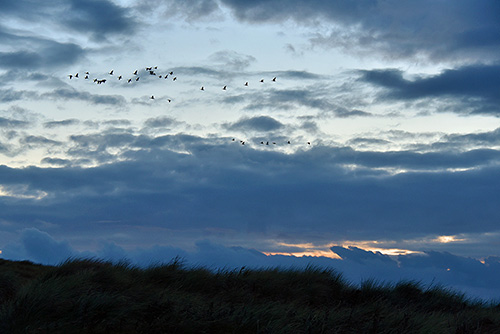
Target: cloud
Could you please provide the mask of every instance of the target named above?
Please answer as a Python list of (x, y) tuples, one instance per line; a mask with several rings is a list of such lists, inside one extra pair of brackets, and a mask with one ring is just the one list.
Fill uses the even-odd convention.
[(125, 250), (122, 246), (113, 241), (104, 239), (99, 240), (99, 249), (78, 252), (65, 240), (58, 241), (49, 234), (34, 228), (21, 230), (18, 240), (12, 240), (2, 247), (2, 257), (17, 260), (28, 260), (45, 264), (58, 264), (70, 257), (95, 257), (109, 261), (129, 260), (134, 265), (138, 265), (142, 267), (170, 262), (173, 258), (179, 258), (189, 267), (203, 266), (212, 269), (240, 270), (243, 266), (248, 269), (275, 268), (275, 267), (301, 269), (311, 266), (332, 269), (342, 274), (345, 279), (352, 284), (358, 285), (367, 280), (373, 280), (377, 282), (394, 284), (403, 280), (417, 281), (424, 289), (430, 289), (441, 284), (447, 288), (464, 293), (470, 298), (481, 298), (494, 301), (500, 299), (500, 287), (496, 278), (500, 272), (500, 263), (498, 257), (488, 257), (483, 263), (474, 259), (458, 256), (445, 252), (428, 252), (390, 257), (381, 253), (368, 251), (354, 247), (333, 247), (332, 251), (342, 255), (342, 260), (320, 257), (300, 257), (277, 255), (267, 256), (257, 250), (236, 246), (225, 246), (207, 239), (200, 239), (196, 241), (194, 249), (187, 251), (181, 248), (157, 244)]
[(46, 122), (43, 124), (44, 128), (52, 128), (64, 126), (76, 125), (80, 123), (80, 121), (76, 119), (65, 119), (67, 120), (56, 121), (52, 121)]
[(453, 69), (446, 70), (439, 74), (428, 77), (418, 77), (412, 80), (403, 78), (403, 72), (395, 69), (373, 70), (361, 71), (362, 75), (362, 80), (387, 90), (380, 95), (380, 99), (412, 100), (430, 98), (443, 98), (450, 97), (455, 99), (459, 102), (466, 104), (474, 105), (473, 110), (478, 113), (489, 113), (495, 115), (499, 113), (498, 105), (500, 104), (500, 99), (498, 93), (500, 86), (500, 65), (471, 65)]
[(283, 124), (275, 119), (269, 116), (258, 116), (250, 118), (243, 118), (231, 124), (225, 124), (224, 127), (229, 130), (240, 130), (244, 131), (248, 130), (257, 131), (271, 131), (278, 130), (284, 128)]
[(26, 0), (22, 0), (13, 5), (1, 5), (0, 9), (2, 13), (0, 16), (6, 16), (10, 18), (15, 18), (29, 24), (32, 22), (47, 22), (52, 24), (48, 27), (55, 25), (60, 28), (71, 29), (72, 31), (84, 34), (88, 34), (97, 39), (103, 39), (109, 35), (118, 34), (125, 34), (133, 32), (136, 22), (134, 18), (130, 16), (127, 9), (107, 0), (101, 1), (92, 0), (80, 1), (73, 0), (69, 1), (57, 0), (36, 3)]
[(43, 136), (39, 136), (29, 135), (22, 139), (21, 142), (25, 144), (32, 145), (61, 145), (61, 142), (50, 139), (47, 138)]
[(151, 118), (147, 119), (143, 124), (147, 127), (158, 128), (162, 128), (167, 127), (178, 124), (179, 122), (174, 119), (170, 117), (164, 116), (160, 116), (162, 117)]
[(379, 52), (388, 58), (430, 59), (436, 61), (448, 60), (463, 61), (493, 61), (499, 59), (497, 52), (500, 30), (497, 18), (500, 12), (500, 7), (495, 0), (484, 1), (480, 4), (470, 0), (457, 3), (453, 1), (427, 1), (416, 3), (409, 1), (399, 1), (393, 0), (382, 2), (367, 0), (354, 3), (348, 3), (340, 1), (312, 1), (296, 0), (289, 2), (285, 6), (278, 0), (248, 3), (240, 0), (221, 0), (222, 4), (231, 10), (232, 14), (240, 21), (254, 23), (281, 23), (292, 20), (299, 24), (309, 26), (312, 30), (320, 24), (331, 32), (318, 34), (310, 40), (313, 44), (331, 47), (340, 47), (350, 52), (362, 52), (366, 53)]
[(27, 127), (30, 123), (26, 121), (20, 120), (12, 119), (1, 117), (0, 118), (0, 128), (14, 128), (14, 129)]
[(85, 51), (79, 46), (73, 43), (63, 43), (39, 37), (33, 37), (17, 36), (13, 35), (9, 39), (16, 49), (16, 51), (4, 52), (0, 52), (0, 66), (3, 68), (17, 70), (26, 70), (43, 69), (66, 65), (75, 63), (85, 55)]
[(135, 19), (126, 8), (121, 7), (111, 1), (105, 0), (88, 0), (84, 1), (74, 0), (70, 0), (69, 3), (70, 8), (66, 15), (61, 18), (61, 23), (70, 28), (76, 31), (84, 33), (89, 33), (95, 38), (99, 40), (104, 38), (108, 35), (119, 34), (123, 35), (133, 33), (137, 23)]
[(88, 92), (82, 91), (78, 91), (72, 88), (61, 88), (48, 93), (44, 93), (40, 95), (41, 98), (45, 98), (64, 99), (64, 100), (73, 99), (88, 101), (95, 104), (100, 104), (118, 106), (122, 106), (126, 104), (126, 101), (124, 97), (120, 95), (111, 95), (93, 94)]
[(256, 61), (255, 57), (249, 55), (245, 55), (229, 50), (220, 51), (213, 53), (215, 54), (210, 55), (208, 59), (213, 62), (220, 65), (222, 68), (227, 69), (234, 71), (241, 71), (248, 67)]
[[(35, 218), (73, 227), (103, 220), (118, 220), (125, 226), (165, 226), (177, 230), (191, 230), (193, 234), (201, 236), (205, 228), (230, 229), (238, 233), (246, 233), (249, 240), (260, 234), (273, 238), (284, 231), (291, 238), (306, 241), (313, 236), (324, 240), (333, 238), (360, 239), (387, 238), (393, 240), (464, 233), (487, 233), (497, 230), (496, 223), (500, 217), (495, 200), (500, 178), (496, 167), (499, 157), (495, 150), (465, 152), (455, 155), (447, 153), (419, 154), (408, 152), (358, 152), (353, 150), (318, 146), (298, 148), (296, 152), (286, 154), (276, 150), (266, 150), (248, 145), (234, 145), (229, 138), (204, 138), (182, 135), (169, 135), (154, 137), (122, 133), (71, 136), (74, 144), (68, 151), (73, 159), (86, 159), (104, 163), (91, 168), (66, 167), (65, 161), (54, 161), (63, 164), (61, 168), (0, 168), (0, 184), (7, 186), (24, 186), (27, 191), (48, 194), (40, 199), (0, 200), (3, 217), (15, 221), (29, 221)], [(275, 119), (257, 119), (257, 125), (250, 122), (250, 129), (275, 129)], [(392, 169), (406, 169), (414, 171), (393, 174)], [(454, 171), (469, 166), (468, 171)]]

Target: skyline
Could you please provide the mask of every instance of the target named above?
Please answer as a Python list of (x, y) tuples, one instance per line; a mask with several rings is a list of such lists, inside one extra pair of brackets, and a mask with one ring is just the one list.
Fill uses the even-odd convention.
[[(238, 260), (256, 265), (303, 264), (310, 260), (344, 270), (350, 279), (414, 277), (430, 283), (435, 278), (476, 295), (500, 297), (500, 285), (477, 276), (478, 271), (494, 276), (500, 268), (498, 199), (500, 147), (500, 5), (493, 1), (360, 1), (356, 2), (211, 0), (169, 1), (56, 0), (40, 3), (24, 0), (0, 4), (0, 209), (0, 249), (4, 258), (29, 259), (50, 263), (61, 260), (60, 254), (102, 256), (114, 259), (124, 256), (142, 264), (180, 254), (199, 264), (238, 265)], [(449, 276), (449, 269), (458, 271), (464, 280)]]

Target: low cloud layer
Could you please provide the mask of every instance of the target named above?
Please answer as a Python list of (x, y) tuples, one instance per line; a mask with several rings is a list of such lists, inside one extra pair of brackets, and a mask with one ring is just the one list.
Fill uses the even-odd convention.
[(396, 257), (390, 257), (377, 252), (373, 252), (354, 247), (332, 247), (331, 252), (339, 255), (342, 259), (335, 259), (323, 257), (299, 257), (280, 255), (267, 256), (257, 250), (240, 247), (229, 247), (218, 244), (206, 239), (201, 239), (196, 242), (193, 250), (187, 251), (168, 245), (168, 241), (163, 245), (151, 245), (147, 247), (127, 250), (113, 242), (101, 240), (99, 247), (94, 251), (78, 252), (64, 240), (58, 240), (47, 233), (34, 228), (29, 228), (22, 231), (19, 239), (11, 242), (3, 248), (3, 257), (20, 260), (29, 260), (39, 263), (55, 265), (71, 257), (81, 258), (95, 257), (111, 261), (129, 260), (133, 265), (146, 266), (169, 262), (178, 257), (188, 266), (202, 266), (215, 269), (265, 268), (279, 267), (284, 268), (304, 268), (310, 265), (337, 270), (352, 284), (359, 284), (367, 280), (373, 280), (380, 283), (396, 283), (402, 280), (410, 280), (420, 283), (424, 289), (439, 285), (460, 293), (465, 293), (468, 298), (481, 298), (485, 300), (498, 301), (500, 297), (500, 286), (495, 278), (500, 274), (500, 257), (491, 257), (481, 261), (444, 252), (428, 252), (412, 255), (400, 255)]

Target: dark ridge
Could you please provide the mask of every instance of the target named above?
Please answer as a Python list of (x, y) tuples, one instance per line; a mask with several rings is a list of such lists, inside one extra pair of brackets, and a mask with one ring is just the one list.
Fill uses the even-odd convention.
[(211, 270), (201, 267), (189, 268), (178, 258), (166, 263), (143, 268), (136, 267), (125, 261), (114, 263), (97, 259), (78, 259), (72, 258), (56, 266), (44, 266), (25, 261), (20, 262), (0, 260), (0, 333), (496, 333), (500, 327), (500, 305), (467, 299), (464, 295), (440, 286), (425, 287), (418, 282), (407, 281), (391, 284), (367, 280), (358, 287), (348, 282), (336, 271), (312, 266), (302, 269), (286, 269), (272, 268), (231, 270), (227, 269)]

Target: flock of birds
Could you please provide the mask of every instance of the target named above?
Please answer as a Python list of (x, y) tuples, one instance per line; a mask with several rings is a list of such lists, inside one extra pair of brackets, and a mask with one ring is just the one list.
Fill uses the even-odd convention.
[[(158, 66), (149, 66), (151, 67), (146, 67), (144, 72), (137, 70), (133, 72), (131, 77), (126, 80), (128, 85), (129, 84), (134, 82), (138, 82), (143, 74), (151, 76), (155, 76), (161, 79), (167, 79), (170, 77), (172, 81), (176, 82), (177, 77), (173, 75), (175, 73), (173, 71), (169, 71), (164, 74), (157, 74)], [(109, 77), (116, 77), (120, 82), (123, 78), (124, 82), (125, 80), (122, 74), (115, 76), (114, 69), (108, 72)], [(100, 85), (106, 83), (108, 79), (100, 79), (94, 78), (93, 83)], [(261, 141), (260, 144), (268, 146), (269, 145), (277, 145), (277, 142)], [(79, 73), (73, 74), (69, 74), (68, 76), (70, 80), (74, 78), (79, 79)], [(84, 75), (84, 80), (90, 80), (90, 74), (87, 70)], [(277, 81), (277, 77), (273, 77), (270, 81), (275, 83)], [(249, 87), (249, 82), (247, 80), (242, 86)], [(228, 87), (227, 85), (222, 86), (222, 90), (226, 91)], [(245, 141), (239, 140), (240, 145), (245, 145)], [(201, 86), (200, 90), (205, 92), (205, 86)], [(154, 101), (155, 96), (151, 94), (150, 99)], [(259, 80), (261, 84), (265, 82), (264, 78)], [(287, 145), (291, 144), (290, 139), (286, 143)], [(234, 137), (231, 141), (238, 142)], [(169, 103), (173, 100), (169, 98), (167, 100)], [(311, 142), (307, 141), (307, 145), (311, 145)]]

